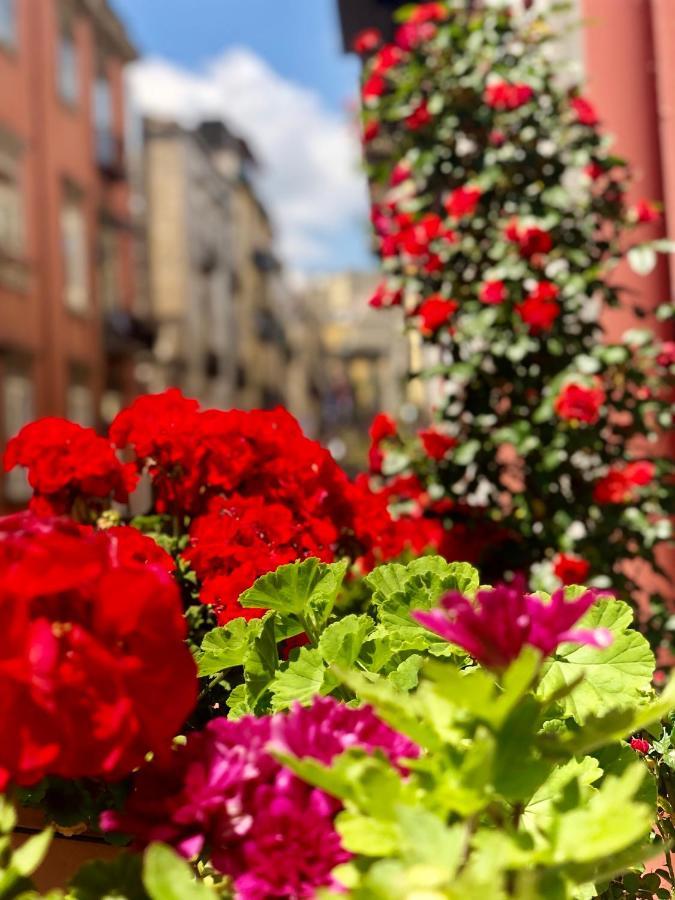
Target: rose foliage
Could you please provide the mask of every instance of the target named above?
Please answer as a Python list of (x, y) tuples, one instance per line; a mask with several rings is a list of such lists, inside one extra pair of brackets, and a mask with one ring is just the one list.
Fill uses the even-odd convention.
[[(669, 242), (657, 239), (661, 216), (657, 204), (628, 202), (631, 180), (627, 163), (613, 153), (599, 112), (562, 70), (554, 33), (536, 3), (527, 14), (515, 14), (508, 5), (443, 3), (404, 6), (392, 44), (371, 39), (359, 47), (364, 59), (363, 117), (365, 150), (373, 197), (372, 224), (384, 278), (370, 303), (379, 308), (397, 306), (422, 345), (422, 370), (412, 373), (428, 380), (438, 416), (434, 426), (411, 441), (392, 431), (376, 436), (371, 454), (372, 484), (384, 491), (392, 507), (438, 521), (462, 535), (477, 530), (476, 559), (490, 578), (520, 570), (547, 591), (579, 579), (612, 586), (625, 599), (636, 595), (636, 559), (645, 585), (645, 568), (662, 573), (660, 549), (672, 544), (670, 519), (674, 506), (673, 460), (663, 433), (671, 429), (675, 365), (674, 343), (659, 340), (649, 328), (633, 328), (617, 341), (606, 340), (600, 315), (604, 307), (618, 307), (644, 317), (614, 270), (625, 260), (644, 275), (657, 265), (657, 252), (672, 250)], [(650, 629), (655, 644), (665, 640), (670, 615), (657, 591), (652, 591)], [(659, 316), (671, 319), (673, 307), (662, 307)]]

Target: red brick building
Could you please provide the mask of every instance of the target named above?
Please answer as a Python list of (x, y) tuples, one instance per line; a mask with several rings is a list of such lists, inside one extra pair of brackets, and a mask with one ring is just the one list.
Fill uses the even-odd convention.
[[(125, 112), (123, 68), (136, 54), (122, 25), (105, 0), (0, 0), (0, 446), (26, 421), (42, 415), (65, 415), (86, 424), (98, 425), (130, 388), (134, 301), (134, 236), (130, 219), (130, 191), (125, 165)], [(4, 500), (19, 500), (23, 483), (12, 475), (3, 482)]]

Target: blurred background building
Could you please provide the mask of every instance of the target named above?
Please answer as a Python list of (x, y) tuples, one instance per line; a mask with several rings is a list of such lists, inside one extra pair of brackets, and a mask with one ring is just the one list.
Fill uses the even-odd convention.
[[(289, 273), (282, 264), (277, 229), (259, 191), (260, 178), (275, 161), (217, 115), (183, 119), (155, 116), (139, 122), (125, 95), (125, 69), (138, 55), (112, 0), (0, 0), (0, 448), (23, 424), (39, 416), (59, 415), (102, 429), (134, 394), (176, 385), (208, 406), (254, 408), (286, 404), (308, 433), (323, 440), (349, 469), (363, 465), (367, 424), (380, 408), (414, 421), (425, 401), (419, 385), (405, 379), (420, 350), (402, 338), (400, 315), (372, 312), (366, 302), (377, 281), (373, 272), (345, 270), (326, 275)], [(663, 200), (669, 224), (675, 221), (675, 17), (672, 0), (576, 0), (576, 10), (594, 25), (570, 39), (568, 55), (585, 67), (591, 97), (603, 112), (608, 130), (618, 135), (617, 150), (634, 161), (640, 195)], [(346, 50), (359, 30), (373, 24), (391, 32), (394, 0), (320, 0), (332, 10), (334, 30), (341, 21)], [(621, 272), (646, 308), (672, 296), (675, 272), (664, 259), (646, 282)], [(20, 503), (27, 489), (21, 474), (0, 478), (0, 503)], [(549, 0), (517, 0), (522, 5), (550, 6)], [(625, 327), (626, 319), (609, 322), (615, 331)]]

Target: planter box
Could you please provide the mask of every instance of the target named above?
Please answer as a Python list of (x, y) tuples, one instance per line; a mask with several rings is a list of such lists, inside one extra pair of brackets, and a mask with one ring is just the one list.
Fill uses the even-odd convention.
[[(110, 845), (97, 836), (89, 833), (69, 834), (56, 832), (45, 861), (32, 878), (40, 893), (55, 888), (65, 888), (68, 882), (81, 866), (87, 862), (101, 859), (112, 860), (120, 854), (121, 849)], [(12, 840), (13, 847), (18, 847), (34, 834), (42, 831), (47, 824), (42, 813), (38, 810), (21, 808), (18, 812), (18, 824)]]

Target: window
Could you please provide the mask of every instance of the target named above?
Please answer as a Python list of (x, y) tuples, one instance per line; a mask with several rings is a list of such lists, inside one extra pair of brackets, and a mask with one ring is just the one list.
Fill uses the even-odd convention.
[(16, 0), (0, 0), (0, 43), (12, 47), (16, 45), (17, 39), (16, 6)]
[(0, 256), (20, 257), (23, 253), (24, 245), (23, 205), (17, 170), (9, 167), (3, 168), (2, 163), (2, 158), (0, 155)]
[[(5, 368), (2, 389), (3, 413), (5, 438), (9, 439), (23, 427), (35, 418), (33, 384), (26, 370), (9, 365)], [(25, 469), (18, 467), (5, 474), (4, 491), (6, 499), (13, 503), (20, 503), (25, 501), (32, 495)]]
[(61, 212), (61, 229), (64, 283), (64, 300), (67, 307), (74, 312), (85, 312), (88, 306), (88, 260), (86, 224), (81, 202), (72, 197), (64, 201)]
[(83, 426), (94, 427), (95, 423), (95, 415), (93, 394), (91, 389), (81, 376), (73, 376), (67, 389), (66, 406), (67, 413), (67, 418)]
[(115, 143), (113, 131), (113, 114), (111, 86), (104, 67), (104, 63), (100, 63), (98, 74), (94, 82), (93, 93), (94, 124), (97, 158), (98, 164), (111, 165), (116, 162), (117, 150)]
[(78, 80), (78, 64), (77, 51), (72, 24), (70, 20), (64, 17), (60, 27), (57, 56), (57, 81), (59, 94), (62, 100), (71, 105), (76, 105), (78, 98), (79, 91)]
[(102, 308), (107, 312), (112, 312), (119, 308), (119, 263), (118, 248), (119, 244), (116, 229), (112, 226), (102, 226), (99, 249), (99, 290)]

